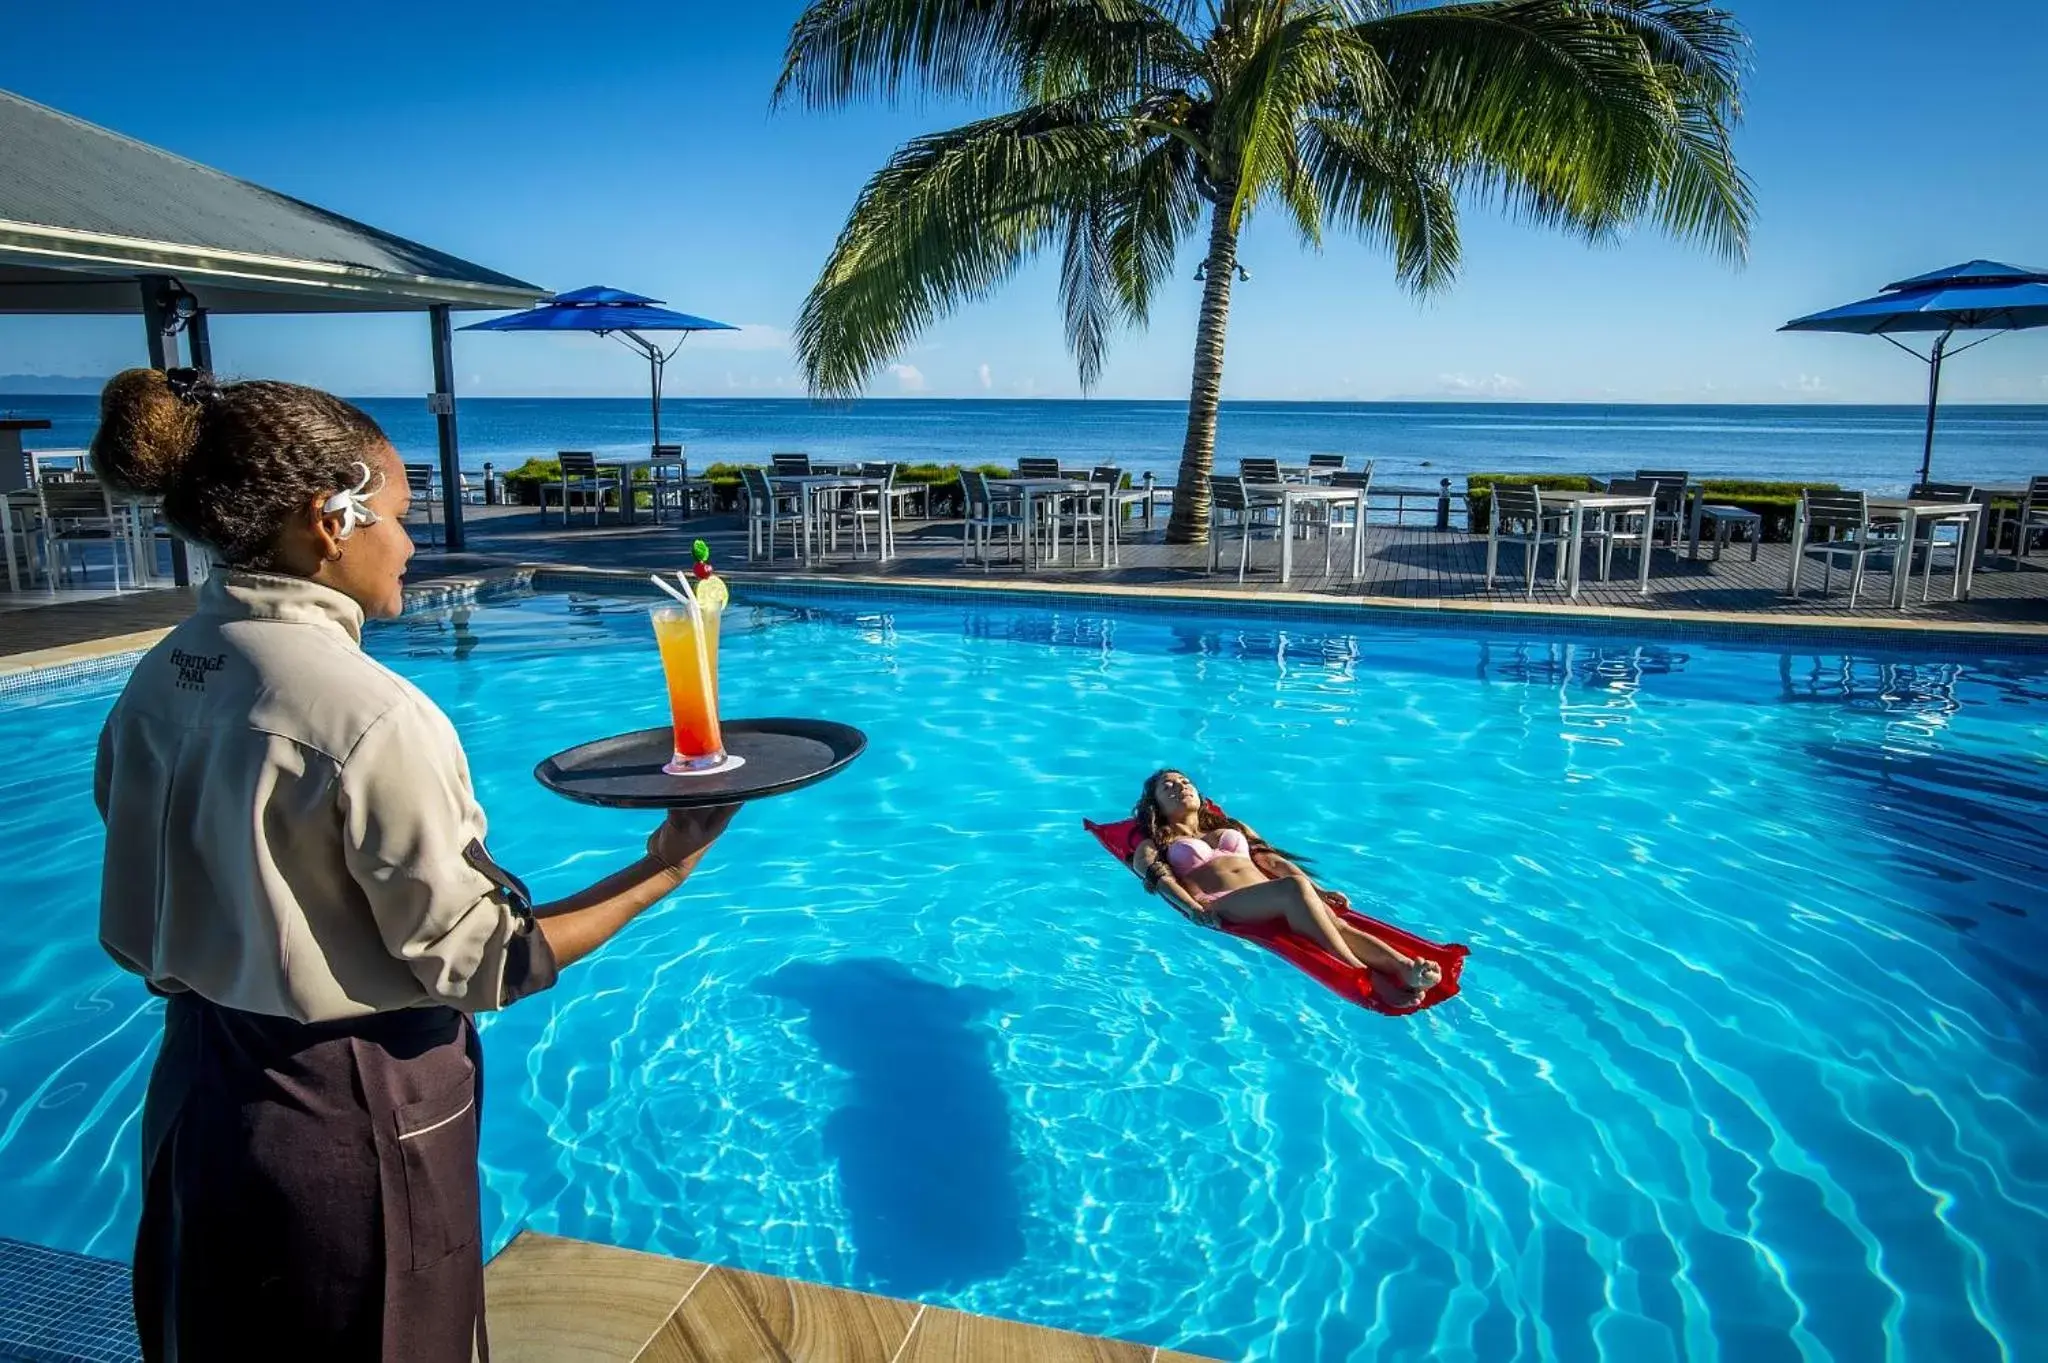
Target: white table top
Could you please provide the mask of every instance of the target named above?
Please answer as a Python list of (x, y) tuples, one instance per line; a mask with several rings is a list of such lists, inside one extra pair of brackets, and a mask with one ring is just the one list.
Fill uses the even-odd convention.
[(1946, 514), (1965, 514), (1982, 512), (1982, 503), (1972, 502), (1958, 502), (1905, 498), (1868, 497), (1866, 501), (1867, 508), (1894, 511), (1912, 510), (1916, 515), (1929, 513)]
[(1342, 500), (1362, 497), (1369, 490), (1363, 487), (1333, 487), (1315, 484), (1291, 483), (1246, 483), (1246, 491), (1266, 495), (1280, 495), (1292, 500)]
[(1651, 494), (1620, 494), (1603, 492), (1541, 489), (1543, 502), (1557, 502), (1598, 509), (1625, 506), (1654, 505), (1656, 498)]
[(815, 474), (789, 475), (768, 474), (768, 481), (772, 484), (784, 484), (802, 487), (845, 486), (879, 486), (884, 482), (884, 478), (859, 475)]
[(1085, 480), (1064, 478), (992, 478), (987, 480), (990, 485), (1036, 491), (1052, 489), (1065, 490), (1084, 490), (1097, 486), (1109, 486), (1105, 484), (1098, 485)]

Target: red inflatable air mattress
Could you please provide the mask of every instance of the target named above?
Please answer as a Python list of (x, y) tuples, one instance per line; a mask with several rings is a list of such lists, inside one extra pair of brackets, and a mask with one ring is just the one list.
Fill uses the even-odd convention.
[[(1298, 934), (1283, 921), (1247, 924), (1225, 923), (1221, 930), (1265, 946), (1346, 999), (1379, 1013), (1396, 1016), (1422, 1011), (1456, 995), (1468, 949), (1465, 945), (1436, 943), (1352, 910), (1343, 893), (1318, 888), (1324, 899), (1342, 919), (1384, 941), (1401, 952), (1433, 960), (1441, 967), (1442, 977), (1413, 1007), (1400, 1007), (1387, 1003), (1374, 991), (1368, 972), (1358, 971), (1335, 958), (1319, 944)], [(1128, 867), (1130, 858), (1142, 838), (1133, 819), (1104, 824), (1083, 820), (1086, 827), (1110, 854)]]

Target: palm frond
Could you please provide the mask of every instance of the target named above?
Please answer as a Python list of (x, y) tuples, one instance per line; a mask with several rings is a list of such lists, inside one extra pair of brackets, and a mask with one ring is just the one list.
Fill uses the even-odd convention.
[(1455, 278), (1461, 251), (1455, 195), (1441, 168), (1413, 143), (1390, 138), (1376, 126), (1317, 116), (1303, 128), (1303, 158), (1329, 218), (1365, 240), (1386, 247), (1394, 257), (1398, 279), (1423, 293), (1446, 286)]
[(773, 101), (831, 108), (866, 99), (894, 100), (914, 92), (971, 98), (1007, 97), (1034, 104), (1095, 94), (1112, 99), (1191, 71), (1197, 52), (1178, 21), (1189, 5), (1148, 0), (816, 0), (792, 27)]
[(1076, 361), (1080, 385), (1084, 393), (1092, 389), (1102, 371), (1111, 329), (1128, 318), (1112, 259), (1109, 216), (1103, 197), (1069, 212), (1060, 281), (1060, 292), (1067, 344)]
[(1205, 205), (1200, 192), (1195, 152), (1186, 142), (1162, 136), (1135, 161), (1110, 203), (1111, 227), (1109, 238), (1110, 259), (1132, 324), (1147, 322), (1151, 303), (1160, 285), (1172, 275), (1181, 244), (1199, 223)]
[(1647, 216), (1679, 238), (1696, 240), (1731, 258), (1743, 254), (1754, 205), (1749, 185), (1735, 164), (1729, 134), (1739, 109), (1741, 34), (1724, 12), (1697, 0), (1477, 0), (1395, 12), (1358, 26), (1386, 63), (1392, 102), (1378, 118), (1434, 148), (1456, 184), (1523, 215), (1597, 240)]
[(1012, 273), (1026, 257), (1052, 243), (1077, 211), (1087, 211), (1112, 190), (1133, 148), (1125, 129), (1084, 105), (1038, 105), (907, 143), (865, 186), (799, 316), (793, 341), (813, 391), (841, 395), (856, 393), (876, 370), (924, 329), (962, 302), (983, 296)]

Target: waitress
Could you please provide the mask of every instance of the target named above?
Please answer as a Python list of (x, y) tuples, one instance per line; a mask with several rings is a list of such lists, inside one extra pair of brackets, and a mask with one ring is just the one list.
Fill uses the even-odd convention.
[(166, 998), (164, 1034), (143, 1110), (143, 1207), (134, 1260), (134, 1307), (146, 1359), (322, 1359), (455, 1363), (486, 1355), (477, 1155), (481, 1057), (471, 1016), (538, 992), (687, 878), (733, 810), (671, 816), (650, 838), (645, 856), (569, 898), (539, 906), (484, 850), (485, 823), (453, 725), (422, 692), (362, 652), (362, 622), (400, 613), (409, 489), (396, 453), (375, 422), (355, 406), (315, 389), (264, 380), (220, 385), (195, 371), (127, 370), (106, 386), (92, 459), (109, 485), (161, 498), (167, 522), (226, 566), (205, 583), (196, 613), (138, 662), (100, 737), (95, 792), (107, 829), (100, 939), (115, 959)]

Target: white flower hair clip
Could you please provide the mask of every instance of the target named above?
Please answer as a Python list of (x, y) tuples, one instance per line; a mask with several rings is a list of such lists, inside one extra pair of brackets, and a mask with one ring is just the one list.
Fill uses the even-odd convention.
[(367, 499), (382, 490), (384, 483), (382, 473), (374, 473), (364, 462), (356, 461), (353, 465), (361, 475), (354, 487), (335, 491), (322, 505), (322, 515), (341, 514), (342, 522), (337, 538), (348, 539), (358, 527), (379, 523), (380, 517), (368, 504)]

